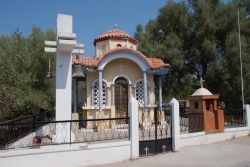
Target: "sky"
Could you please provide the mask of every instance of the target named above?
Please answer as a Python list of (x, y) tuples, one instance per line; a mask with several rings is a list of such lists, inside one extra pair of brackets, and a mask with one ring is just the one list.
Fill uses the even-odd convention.
[(1, 0), (0, 5), (0, 35), (9, 35), (18, 29), (21, 32), (26, 36), (30, 33), (34, 25), (40, 27), (44, 32), (48, 28), (56, 29), (56, 20), (57, 14), (67, 14), (73, 16), (73, 32), (77, 34), (77, 41), (80, 43), (84, 43), (85, 47), (85, 56), (94, 56), (94, 51), (93, 40), (102, 33), (113, 28), (115, 24), (117, 24), (117, 28), (126, 31), (132, 36), (133, 36), (136, 29), (136, 25), (139, 24), (145, 25), (150, 19), (155, 19), (158, 13), (158, 11), (166, 2), (166, 0)]

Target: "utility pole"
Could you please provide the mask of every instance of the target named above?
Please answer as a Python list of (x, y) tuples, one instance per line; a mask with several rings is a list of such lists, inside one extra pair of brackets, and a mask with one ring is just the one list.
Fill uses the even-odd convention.
[(241, 79), (241, 84), (242, 100), (242, 106), (244, 110), (244, 90), (243, 71), (242, 59), (241, 48), (241, 42), (240, 27), (240, 1), (238, 1), (238, 6), (237, 4), (238, 8), (238, 12), (237, 10), (238, 14), (237, 12), (238, 16), (238, 31), (239, 45), (239, 49), (240, 63)]

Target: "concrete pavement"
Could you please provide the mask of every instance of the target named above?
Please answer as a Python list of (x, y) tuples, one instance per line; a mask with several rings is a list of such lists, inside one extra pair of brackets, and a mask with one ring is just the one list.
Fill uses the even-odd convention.
[(248, 137), (243, 137), (235, 139), (228, 141), (211, 144), (205, 145), (187, 147), (183, 148), (178, 152), (172, 152), (148, 157), (140, 158), (136, 160), (99, 166), (97, 167), (250, 167), (250, 136), (246, 136)]

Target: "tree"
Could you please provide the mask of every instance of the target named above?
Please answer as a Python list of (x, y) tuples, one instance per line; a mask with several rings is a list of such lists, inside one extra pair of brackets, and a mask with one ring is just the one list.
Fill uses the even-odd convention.
[[(171, 64), (170, 72), (166, 78), (164, 84), (166, 98), (175, 97), (180, 98), (184, 98), (192, 93), (197, 86), (196, 81), (203, 77), (206, 81), (205, 86), (213, 92), (221, 94), (221, 100), (225, 102), (228, 107), (239, 107), (241, 99), (240, 73), (239, 70), (239, 50), (237, 32), (238, 32), (237, 21), (237, 2), (233, 2), (223, 3), (218, 0), (190, 0), (186, 2), (177, 2), (169, 1), (159, 10), (159, 14), (155, 19), (148, 22), (145, 27), (138, 25), (135, 34), (135, 38), (139, 40), (139, 44), (138, 49), (148, 56), (152, 55), (158, 57)], [(240, 13), (241, 25), (242, 48), (245, 94), (246, 99), (249, 99), (250, 91), (249, 87), (250, 83), (250, 61), (247, 56), (250, 50), (250, 28), (249, 1), (242, 0)]]
[(46, 79), (46, 75), (48, 64), (48, 55), (44, 53), (44, 43), (45, 39), (55, 39), (55, 33), (51, 30), (47, 30), (47, 32), (43, 32), (37, 27), (33, 27), (31, 34), (27, 37), (23, 37), (22, 33), (18, 31), (14, 32), (11, 36), (5, 36), (0, 37), (0, 69), (1, 73), (0, 82), (0, 111), (2, 119), (9, 119), (25, 115), (34, 114), (38, 113), (41, 109), (46, 110), (53, 110), (54, 106), (54, 81)]

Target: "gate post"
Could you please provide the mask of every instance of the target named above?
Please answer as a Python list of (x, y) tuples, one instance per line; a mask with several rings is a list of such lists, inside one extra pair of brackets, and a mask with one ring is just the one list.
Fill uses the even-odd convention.
[(180, 147), (180, 132), (179, 115), (179, 103), (174, 97), (170, 102), (171, 107), (171, 111), (172, 127), (172, 150), (175, 152), (179, 151)]
[(139, 157), (139, 129), (138, 112), (138, 104), (137, 100), (133, 97), (131, 97), (129, 101), (128, 109), (130, 120), (130, 133), (131, 149), (130, 148), (131, 155), (130, 159), (135, 159)]
[(245, 123), (246, 121), (246, 125), (250, 130), (250, 105), (249, 104), (245, 104), (244, 107), (245, 111), (244, 118)]

